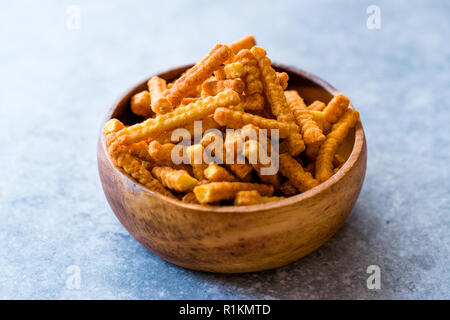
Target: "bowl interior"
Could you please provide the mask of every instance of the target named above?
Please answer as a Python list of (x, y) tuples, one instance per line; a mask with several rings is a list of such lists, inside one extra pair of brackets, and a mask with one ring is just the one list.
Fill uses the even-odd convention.
[[(291, 204), (316, 194), (329, 187), (341, 178), (353, 165), (356, 161), (357, 155), (361, 152), (364, 141), (364, 133), (361, 124), (358, 124), (356, 129), (351, 130), (344, 142), (340, 147), (337, 153), (347, 160), (339, 171), (329, 179), (318, 186), (303, 193), (279, 201), (258, 205), (234, 207), (235, 206), (210, 206), (190, 204), (168, 198), (160, 194), (155, 193), (141, 186), (143, 191), (165, 199), (175, 205), (203, 211), (230, 212), (243, 211), (256, 211)], [(288, 89), (296, 89), (304, 99), (307, 105), (317, 100), (328, 103), (339, 91), (325, 81), (314, 75), (303, 70), (278, 64), (272, 64), (277, 71), (289, 73), (289, 84)], [(125, 124), (130, 125), (143, 121), (144, 118), (137, 116), (132, 113), (129, 105), (131, 97), (137, 93), (147, 89), (147, 79), (125, 93), (111, 108), (105, 118), (105, 122), (112, 118), (117, 118)], [(169, 82), (177, 78), (187, 69), (193, 65), (191, 64), (157, 74)], [(352, 161), (347, 161), (352, 154), (356, 155)], [(103, 146), (105, 141), (102, 139)]]

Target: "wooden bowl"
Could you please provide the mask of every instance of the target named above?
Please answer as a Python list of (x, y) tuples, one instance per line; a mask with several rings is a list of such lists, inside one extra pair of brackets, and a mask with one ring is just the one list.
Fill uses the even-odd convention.
[[(190, 269), (222, 273), (237, 273), (258, 271), (279, 267), (295, 261), (320, 247), (339, 229), (350, 213), (359, 195), (365, 176), (367, 152), (363, 126), (359, 122), (338, 152), (348, 159), (341, 169), (327, 181), (304, 193), (275, 202), (259, 205), (237, 207), (231, 206), (216, 207), (182, 203), (146, 189), (116, 168), (106, 152), (104, 135), (100, 134), (98, 146), (98, 167), (103, 188), (108, 201), (117, 217), (134, 238), (151, 252), (172, 263)], [(338, 91), (320, 78), (302, 70), (280, 65), (275, 65), (276, 70), (288, 72), (290, 78), (288, 87), (298, 89), (307, 104), (317, 99), (327, 103)], [(108, 111), (105, 122), (111, 118), (118, 118), (128, 125), (141, 120), (130, 113), (129, 102), (131, 95), (146, 89), (146, 79), (121, 97)], [(168, 80), (173, 80), (190, 66), (183, 66), (158, 75)]]

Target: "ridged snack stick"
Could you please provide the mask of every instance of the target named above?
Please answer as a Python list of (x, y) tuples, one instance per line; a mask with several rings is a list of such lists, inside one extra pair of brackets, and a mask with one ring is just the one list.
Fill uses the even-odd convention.
[(277, 72), (277, 77), (280, 84), (283, 90), (287, 90), (286, 89), (288, 85), (289, 75), (285, 72)]
[(241, 96), (241, 103), (238, 105), (242, 107), (244, 111), (249, 111), (253, 112), (256, 111), (260, 111), (264, 109), (264, 99), (262, 95), (257, 93), (256, 94)]
[(189, 173), (184, 170), (176, 170), (172, 168), (168, 167), (154, 167), (152, 170), (152, 174), (166, 187), (177, 192), (184, 192), (191, 191), (197, 185), (198, 181), (194, 178), (189, 175)]
[(168, 90), (167, 95), (168, 100), (172, 106), (178, 106), (182, 99), (182, 98), (186, 97), (190, 90), (201, 84), (205, 80), (209, 78), (213, 72), (219, 68), (233, 53), (227, 45), (217, 44), (209, 53), (209, 54), (177, 80), (175, 82), (172, 88)]
[(274, 190), (273, 186), (262, 184), (253, 183), (237, 182), (214, 182), (205, 184), (194, 187), (194, 192), (196, 196), (198, 201), (202, 204), (215, 202), (225, 200), (233, 200), (239, 191), (254, 190), (258, 191), (261, 195), (266, 196), (270, 196), (273, 194)]
[(281, 200), (285, 198), (283, 197), (278, 197), (274, 196), (270, 197), (265, 196), (261, 196), (258, 191), (254, 190), (250, 190), (248, 191), (241, 191), (236, 194), (234, 201), (234, 205), (237, 206), (251, 205), (262, 204), (266, 203)]
[(322, 144), (318, 153), (316, 161), (316, 178), (321, 182), (325, 181), (333, 175), (333, 160), (340, 144), (342, 144), (350, 129), (355, 127), (359, 119), (359, 113), (353, 109), (347, 109), (343, 116), (333, 125), (331, 130), (326, 139)]
[[(272, 68), (270, 59), (266, 57), (266, 53), (264, 49), (254, 46), (251, 51), (258, 61), (258, 63), (262, 76), (264, 87), (264, 91), (272, 109), (272, 113), (276, 116), (278, 120), (290, 124), (295, 124), (295, 118), (286, 100), (283, 89), (280, 84), (276, 74), (276, 71)], [(298, 155), (305, 150), (305, 145), (302, 137), (300, 133), (292, 130), (287, 139), (289, 147), (289, 153), (294, 156)]]
[(340, 93), (337, 95), (331, 100), (323, 111), (324, 113), (324, 119), (328, 122), (332, 124), (336, 122), (346, 111), (348, 108), (350, 101), (347, 97)]
[(205, 178), (204, 175), (204, 171), (208, 166), (208, 165), (203, 158), (204, 153), (204, 149), (202, 145), (200, 144), (193, 144), (195, 145), (188, 146), (186, 149), (186, 153), (188, 157), (191, 166), (192, 166), (194, 177), (200, 181), (201, 181)]
[(151, 98), (150, 93), (146, 90), (143, 91), (138, 93), (132, 96), (130, 101), (130, 105), (131, 111), (135, 114), (146, 118), (151, 117), (153, 113), (151, 107)]
[(238, 54), (241, 50), (245, 49), (249, 49), (257, 44), (253, 35), (247, 35), (237, 41), (234, 42), (229, 45), (230, 49), (232, 50), (234, 54)]
[(301, 132), (304, 140), (307, 145), (320, 142), (325, 140), (325, 137), (320, 128), (317, 124), (313, 119), (313, 117), (307, 109), (302, 98), (300, 96), (296, 90), (289, 90), (285, 92), (286, 99), (294, 115), (295, 120), (297, 124), (301, 129)]
[(262, 129), (267, 129), (267, 134), (270, 135), (270, 129), (279, 129), (279, 138), (285, 138), (289, 136), (290, 132), (299, 129), (294, 123), (290, 123), (282, 122), (277, 120), (264, 118), (259, 116), (244, 112), (240, 112), (231, 110), (226, 108), (219, 108), (215, 110), (214, 116), (214, 120), (222, 126), (226, 126), (227, 128), (238, 129), (248, 124), (254, 125)]
[(206, 169), (204, 171), (204, 177), (210, 181), (212, 182), (227, 181), (233, 182), (238, 180), (226, 169), (222, 167), (215, 163), (210, 163)]
[(122, 122), (117, 119), (113, 118), (106, 122), (102, 130), (103, 134), (107, 135), (111, 133), (117, 132), (121, 130), (125, 127)]
[(319, 184), (317, 180), (315, 180), (309, 172), (305, 172), (302, 166), (293, 158), (287, 153), (284, 153), (279, 155), (279, 170), (281, 175), (285, 176), (294, 187), (300, 192), (304, 192), (318, 185)]
[(326, 104), (320, 101), (316, 100), (308, 106), (307, 109), (313, 111), (323, 111), (325, 109), (326, 105)]
[(288, 181), (287, 181), (282, 184), (281, 185), (279, 189), (283, 194), (287, 196), (291, 196), (297, 194), (298, 192), (296, 188)]
[(169, 113), (148, 119), (145, 121), (123, 129), (116, 133), (116, 140), (121, 144), (127, 144), (153, 137), (156, 137), (165, 131), (172, 130), (183, 126), (191, 122), (205, 118), (208, 115), (213, 113), (218, 108), (239, 104), (240, 101), (239, 94), (231, 90), (226, 90), (213, 97), (208, 97), (185, 106), (179, 107)]
[(172, 111), (173, 109), (172, 105), (170, 104), (168, 100), (164, 95), (164, 94), (167, 89), (166, 80), (156, 76), (154, 76), (149, 80), (147, 84), (148, 88), (151, 98), (151, 109), (157, 114), (165, 114)]
[[(250, 140), (245, 142), (244, 154), (257, 173), (263, 183), (273, 185), (275, 189), (279, 188), (281, 183), (281, 179), (278, 173), (270, 174), (264, 174), (262, 169), (270, 167), (273, 163), (265, 164), (261, 163), (259, 158), (260, 152), (265, 153), (269, 157), (268, 153), (273, 151), (266, 151), (270, 148), (264, 148), (262, 144), (258, 141)], [(252, 157), (258, 160), (255, 162), (251, 161)], [(270, 140), (266, 143), (270, 146)]]
[(240, 94), (244, 91), (245, 87), (244, 81), (238, 78), (237, 79), (223, 80), (211, 80), (205, 81), (202, 85), (202, 97), (214, 96), (223, 91), (230, 89)]

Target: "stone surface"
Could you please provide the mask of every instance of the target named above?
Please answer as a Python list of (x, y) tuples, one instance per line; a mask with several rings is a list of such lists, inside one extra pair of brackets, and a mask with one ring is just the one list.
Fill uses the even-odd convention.
[[(450, 204), (449, 162), (450, 158), (450, 69), (449, 1), (377, 1), (381, 9), (381, 30), (369, 30), (366, 25), (368, 1), (310, 1), (306, 2), (288, 1), (276, 6), (258, 1), (193, 2), (163, 1), (153, 4), (135, 1), (123, 1), (113, 6), (110, 1), (56, 1), (11, 1), (3, 4), (0, 13), (0, 120), (0, 166), (0, 299), (111, 299), (283, 298), (298, 299), (324, 298), (381, 299), (450, 298), (449, 248)], [(273, 271), (240, 275), (212, 275), (178, 268), (149, 253), (134, 240), (115, 218), (102, 193), (96, 166), (96, 142), (104, 112), (117, 96), (133, 84), (155, 72), (199, 59), (217, 42), (229, 43), (246, 33), (253, 33), (273, 60), (302, 68), (321, 76), (349, 96), (360, 112), (368, 140), (368, 170), (361, 196), (343, 228), (322, 248), (298, 262)], [(381, 290), (369, 290), (366, 285), (368, 265), (378, 265), (381, 269)], [(81, 29), (67, 29), (71, 4), (79, 5), (81, 12)], [(81, 275), (80, 289), (72, 289), (70, 278), (79, 268)]]

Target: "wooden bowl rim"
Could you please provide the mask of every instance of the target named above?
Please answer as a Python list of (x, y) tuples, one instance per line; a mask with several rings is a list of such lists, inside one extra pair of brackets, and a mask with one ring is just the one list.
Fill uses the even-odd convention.
[[(343, 178), (354, 166), (360, 156), (364, 146), (365, 140), (364, 128), (359, 120), (355, 128), (355, 139), (352, 151), (344, 165), (334, 175), (324, 182), (313, 188), (303, 193), (280, 200), (263, 204), (243, 206), (214, 206), (184, 203), (180, 200), (173, 199), (156, 192), (151, 191), (135, 181), (116, 167), (113, 163), (106, 149), (106, 143), (101, 129), (100, 132), (100, 140), (103, 151), (111, 165), (117, 173), (123, 176), (130, 182), (137, 187), (143, 192), (159, 198), (183, 209), (187, 209), (195, 211), (221, 213), (252, 213), (270, 210), (276, 208), (287, 207), (313, 197), (322, 192), (330, 188)], [(302, 69), (277, 63), (271, 63), (275, 68), (283, 70), (293, 74), (297, 74), (319, 86), (333, 95), (341, 92), (324, 80), (317, 76)], [(102, 124), (102, 127), (111, 118), (120, 102), (129, 94), (148, 81), (152, 77), (148, 77), (121, 95), (110, 107)], [(195, 64), (186, 64), (186, 65), (169, 69), (166, 71), (157, 73), (154, 75), (161, 75), (175, 70), (192, 67)], [(354, 108), (351, 102), (349, 107)]]

